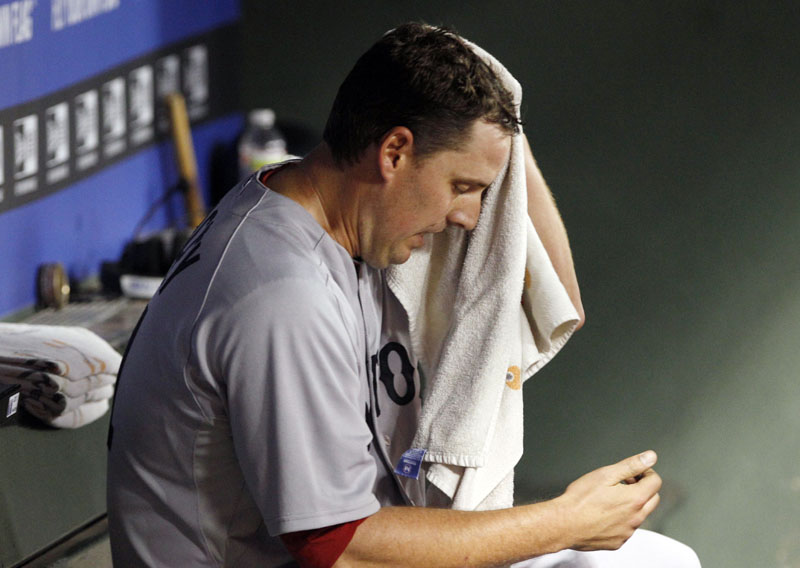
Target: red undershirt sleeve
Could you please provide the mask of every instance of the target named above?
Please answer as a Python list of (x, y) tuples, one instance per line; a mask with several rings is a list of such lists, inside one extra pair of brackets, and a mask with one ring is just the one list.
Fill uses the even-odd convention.
[(352, 540), (357, 528), (365, 519), (360, 519), (354, 521), (317, 529), (282, 534), (280, 537), (288, 550), (302, 568), (329, 568), (333, 566)]

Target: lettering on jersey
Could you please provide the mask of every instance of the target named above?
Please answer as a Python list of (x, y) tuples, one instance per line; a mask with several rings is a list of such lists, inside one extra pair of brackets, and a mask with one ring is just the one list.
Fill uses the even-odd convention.
[[(373, 435), (372, 440), (375, 441), (375, 429), (373, 420), (368, 403), (365, 407), (365, 421)], [(367, 451), (371, 451), (372, 442), (367, 445)]]
[[(380, 417), (380, 407), (377, 403), (377, 380), (384, 384), (388, 398), (401, 407), (413, 402), (416, 392), (414, 377), (414, 369), (407, 351), (402, 344), (395, 342), (389, 342), (380, 350), (379, 354), (372, 357), (373, 383), (373, 388), (375, 392), (376, 408), (376, 415)], [(399, 371), (405, 383), (405, 388), (402, 394), (398, 392), (396, 385), (396, 375), (389, 360), (393, 353), (396, 358), (396, 362), (399, 361)]]
[(200, 254), (197, 252), (202, 243), (202, 239), (205, 234), (212, 225), (217, 214), (217, 210), (215, 208), (197, 228), (184, 246), (172, 269), (158, 290), (158, 294), (162, 293), (167, 286), (175, 277), (200, 259)]
[(20, 0), (0, 5), (0, 48), (15, 44), (23, 43), (33, 39), (34, 25), (32, 13), (35, 6), (34, 0)]
[(378, 394), (378, 376), (377, 372), (378, 358), (378, 354), (374, 354), (371, 358), (371, 363), (370, 370), (371, 368), (372, 385), (374, 400), (376, 416), (380, 418), (381, 412), (379, 399)]

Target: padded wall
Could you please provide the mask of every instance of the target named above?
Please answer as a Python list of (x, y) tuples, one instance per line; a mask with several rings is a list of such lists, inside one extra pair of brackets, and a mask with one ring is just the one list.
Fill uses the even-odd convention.
[[(166, 116), (159, 103), (161, 93), (179, 89), (186, 97), (201, 184), (208, 200), (213, 186), (212, 158), (227, 155), (244, 122), (238, 108), (238, 0), (0, 0), (0, 318), (34, 304), (36, 267), (43, 262), (63, 262), (72, 278), (79, 280), (98, 273), (101, 260), (117, 260), (139, 221), (177, 180), (178, 173)], [(13, 566), (105, 514), (106, 417), (75, 431), (20, 425), (0, 427), (0, 566)], [(183, 223), (183, 203), (178, 195), (166, 203), (144, 227), (145, 232)]]

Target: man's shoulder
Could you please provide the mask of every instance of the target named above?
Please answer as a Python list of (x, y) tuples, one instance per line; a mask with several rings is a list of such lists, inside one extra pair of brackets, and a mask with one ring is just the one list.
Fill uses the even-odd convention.
[(221, 263), (208, 292), (201, 316), (249, 322), (257, 326), (262, 325), (268, 326), (278, 322), (283, 326), (321, 325), (324, 321), (341, 323), (343, 317), (350, 323), (349, 308), (357, 291), (341, 266), (344, 261), (331, 262), (319, 250), (293, 242), (291, 238), (279, 239), (266, 239), (259, 241), (257, 251), (234, 251)]
[(265, 198), (246, 211), (237, 211), (234, 207), (227, 212), (234, 224), (220, 236), (226, 240), (214, 277), (215, 282), (230, 286), (241, 282), (248, 288), (295, 276), (316, 280), (325, 272), (324, 265), (331, 263), (325, 256), (325, 250), (319, 247), (319, 243), (324, 237), (324, 232), (301, 207), (284, 197), (266, 190)]

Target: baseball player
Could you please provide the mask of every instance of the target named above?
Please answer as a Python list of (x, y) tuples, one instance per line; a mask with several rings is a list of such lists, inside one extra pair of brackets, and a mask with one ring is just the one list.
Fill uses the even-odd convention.
[[(109, 524), (114, 566), (492, 566), (523, 562), (531, 566), (700, 566), (692, 550), (667, 538), (636, 529), (657, 505), (660, 479), (652, 468), (657, 456), (651, 450), (581, 477), (555, 500), (497, 511), (469, 512), (427, 508), (424, 476), (397, 475), (394, 469), (413, 436), (420, 407), (420, 378), (409, 340), (406, 313), (385, 285), (382, 269), (406, 261), (427, 236), (452, 225), (469, 231), (477, 224), (482, 194), (503, 168), (518, 126), (511, 98), (492, 72), (453, 32), (420, 24), (405, 24), (387, 34), (361, 57), (339, 90), (321, 144), (306, 157), (266, 168), (234, 187), (196, 230), (139, 322), (123, 362), (109, 434), (108, 497)], [(528, 153), (528, 181), (533, 220), (579, 312), (583, 313), (566, 237), (551, 197)]]

